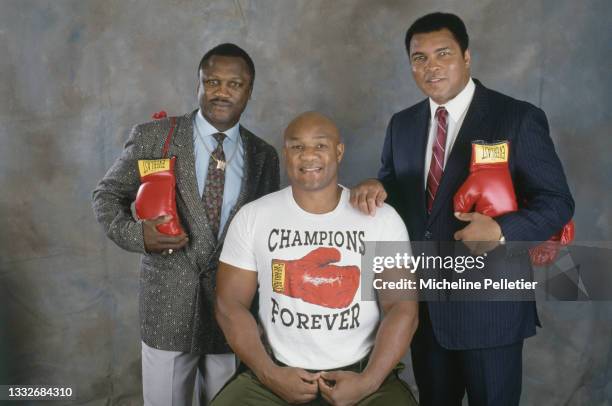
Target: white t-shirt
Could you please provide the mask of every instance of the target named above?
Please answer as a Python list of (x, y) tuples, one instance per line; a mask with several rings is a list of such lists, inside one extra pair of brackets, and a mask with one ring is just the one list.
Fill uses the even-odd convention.
[(313, 214), (305, 211), (294, 201), (291, 186), (243, 206), (231, 222), (226, 236), (220, 261), (239, 268), (258, 272), (259, 294), (259, 317), (276, 359), (287, 365), (306, 369), (321, 370), (338, 368), (352, 364), (365, 357), (371, 351), (380, 317), (377, 302), (361, 300), (361, 261), (365, 241), (408, 241), (408, 234), (403, 222), (395, 210), (386, 204), (378, 209), (375, 217), (363, 214), (349, 205), (349, 189), (344, 188), (338, 205), (333, 211), (323, 214)]

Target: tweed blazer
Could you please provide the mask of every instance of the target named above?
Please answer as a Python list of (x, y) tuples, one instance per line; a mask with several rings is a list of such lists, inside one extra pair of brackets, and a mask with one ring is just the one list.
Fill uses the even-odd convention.
[(170, 120), (164, 119), (141, 124), (134, 127), (120, 156), (111, 167), (93, 192), (93, 208), (97, 219), (102, 225), (108, 237), (124, 250), (141, 253), (139, 305), (140, 311), (140, 325), (142, 340), (148, 345), (158, 349), (196, 353), (225, 353), (231, 351), (214, 317), (214, 291), (218, 260), (227, 228), (234, 215), (243, 205), (268, 193), (278, 190), (280, 181), (278, 155), (274, 148), (240, 125), (240, 134), (245, 153), (245, 170), (237, 202), (231, 213), (219, 240), (212, 233), (196, 181), (193, 133), (193, 121), (196, 111), (177, 118), (174, 133), (167, 156), (177, 156), (175, 171), (177, 181), (176, 192), (177, 207), (181, 223), (189, 237), (189, 242), (184, 248), (168, 256), (146, 252), (144, 246), (142, 223), (134, 218), (131, 207), (140, 184), (137, 161), (141, 159), (152, 159), (161, 158), (163, 146), (169, 130)]

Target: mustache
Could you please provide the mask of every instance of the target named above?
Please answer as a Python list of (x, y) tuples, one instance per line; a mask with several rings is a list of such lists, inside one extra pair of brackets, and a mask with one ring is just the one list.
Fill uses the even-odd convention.
[(210, 103), (218, 103), (229, 104), (233, 104), (230, 100), (221, 98), (214, 98), (210, 100)]

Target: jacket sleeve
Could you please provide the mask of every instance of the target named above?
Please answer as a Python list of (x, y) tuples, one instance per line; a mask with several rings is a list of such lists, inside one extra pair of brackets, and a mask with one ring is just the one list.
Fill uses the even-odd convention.
[(280, 186), (280, 179), (279, 158), (277, 153), (274, 147), (268, 144), (267, 149), (267, 154), (263, 170), (262, 177), (265, 180), (261, 192), (260, 196), (262, 196), (279, 190)]
[(98, 184), (93, 193), (93, 208), (97, 221), (102, 225), (107, 236), (120, 247), (128, 251), (145, 253), (142, 225), (141, 221), (134, 219), (131, 208), (132, 203), (135, 199), (140, 183), (137, 161), (144, 157), (143, 152), (144, 148), (142, 126), (134, 126), (121, 154)]
[(510, 158), (514, 161), (514, 183), (520, 210), (495, 218), (502, 230), (504, 237), (509, 241), (545, 241), (561, 230), (566, 223), (572, 218), (574, 211), (574, 201), (569, 189), (562, 165), (556, 153), (555, 148), (549, 133), (549, 127), (545, 114), (541, 109), (529, 105), (523, 116), (520, 128), (512, 146), (514, 151)]
[(381, 155), (381, 166), (378, 172), (377, 178), (383, 185), (388, 196), (386, 202), (394, 207), (398, 207), (399, 201), (398, 202), (397, 183), (393, 158), (393, 129), (395, 114), (391, 119), (388, 125), (383, 145), (383, 149)]

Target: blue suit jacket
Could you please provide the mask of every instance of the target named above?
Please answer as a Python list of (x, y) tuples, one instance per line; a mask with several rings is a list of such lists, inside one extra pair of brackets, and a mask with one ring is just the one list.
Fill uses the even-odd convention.
[[(389, 196), (387, 201), (401, 214), (413, 241), (453, 241), (453, 233), (467, 225), (454, 218), (453, 196), (468, 176), (471, 154), (471, 141), (476, 140), (510, 140), (509, 167), (517, 196), (526, 202), (519, 210), (496, 218), (507, 241), (544, 241), (560, 230), (572, 217), (574, 205), (560, 161), (555, 151), (544, 112), (529, 103), (517, 100), (486, 88), (476, 79), (475, 93), (448, 159), (433, 206), (431, 214), (427, 215), (424, 182), (424, 169), (430, 111), (428, 99), (394, 115), (389, 123), (382, 153), (382, 164), (378, 176)], [(538, 322), (535, 302), (440, 302), (427, 302), (432, 327), (438, 341), (444, 348), (453, 349), (487, 348), (513, 343), (535, 334), (535, 327)], [(526, 256), (505, 259), (505, 265), (523, 273), (531, 266)]]

